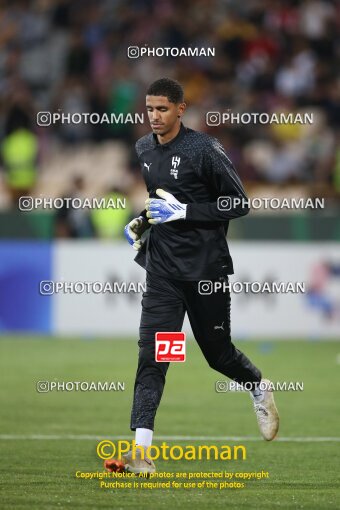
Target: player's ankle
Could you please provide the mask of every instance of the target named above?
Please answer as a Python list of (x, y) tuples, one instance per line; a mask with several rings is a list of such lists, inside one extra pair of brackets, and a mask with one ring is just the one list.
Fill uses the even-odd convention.
[(135, 435), (135, 439), (136, 445), (140, 445), (146, 449), (152, 445), (153, 432), (151, 429), (143, 428), (136, 428)]
[(264, 397), (264, 390), (260, 388), (260, 384), (256, 384), (253, 390), (250, 390), (250, 394), (255, 404), (260, 403), (263, 401)]

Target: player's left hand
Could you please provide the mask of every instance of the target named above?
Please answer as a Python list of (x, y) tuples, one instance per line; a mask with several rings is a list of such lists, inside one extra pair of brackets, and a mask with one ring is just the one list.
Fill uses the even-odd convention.
[(145, 204), (147, 212), (146, 216), (149, 218), (148, 222), (153, 225), (161, 223), (173, 221), (183, 219), (186, 217), (186, 212), (187, 204), (183, 204), (178, 201), (172, 194), (161, 189), (157, 189), (156, 194), (162, 198), (160, 199), (150, 198), (146, 200)]
[(126, 225), (124, 229), (124, 234), (126, 238), (136, 251), (139, 251), (141, 248), (143, 243), (141, 238), (144, 232), (150, 227), (146, 220), (142, 215), (137, 218), (135, 218)]

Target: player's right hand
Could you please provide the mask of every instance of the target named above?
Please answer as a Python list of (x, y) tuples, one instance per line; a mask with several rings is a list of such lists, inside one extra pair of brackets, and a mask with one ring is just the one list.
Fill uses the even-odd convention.
[(124, 231), (125, 236), (128, 241), (133, 247), (137, 251), (141, 250), (142, 244), (141, 238), (146, 229), (149, 227), (147, 220), (141, 216), (134, 219), (129, 223), (125, 226)]

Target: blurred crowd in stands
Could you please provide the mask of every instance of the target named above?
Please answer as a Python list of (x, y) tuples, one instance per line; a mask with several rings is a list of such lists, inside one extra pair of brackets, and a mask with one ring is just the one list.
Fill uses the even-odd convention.
[[(95, 165), (89, 171), (100, 180), (100, 172), (113, 173), (112, 185), (108, 179), (106, 193), (113, 189), (130, 197), (143, 188), (134, 150), (134, 142), (149, 130), (144, 104), (146, 88), (150, 82), (164, 76), (177, 79), (184, 86), (188, 110), (183, 122), (187, 126), (210, 133), (220, 139), (249, 191), (256, 189), (280, 189), (297, 186), (311, 196), (328, 197), (331, 204), (337, 204), (340, 196), (340, 167), (339, 136), (340, 108), (340, 57), (339, 26), (340, 4), (335, 0), (155, 0), (0, 0), (0, 122), (2, 183), (0, 187), (0, 208), (15, 204), (20, 196), (34, 194), (55, 152), (76, 154), (84, 145), (96, 148), (109, 144), (125, 152), (125, 179), (121, 179), (121, 189), (117, 190), (116, 167), (114, 156), (110, 169)], [(237, 124), (208, 127), (205, 116), (208, 111), (255, 112), (314, 112), (313, 125)], [(38, 111), (73, 113), (145, 113), (145, 124), (94, 125), (84, 124), (57, 124), (47, 127), (37, 127), (36, 116)], [(138, 59), (127, 59), (128, 46), (146, 46), (150, 47), (215, 48), (215, 57), (145, 57)], [(64, 189), (57, 189), (65, 195), (74, 192), (74, 186), (87, 190), (87, 174), (78, 166), (63, 182)], [(68, 214), (59, 213), (58, 236), (76, 235), (61, 224)], [(138, 205), (132, 200), (129, 215), (138, 212)], [(96, 235), (96, 227), (90, 227), (85, 235)]]

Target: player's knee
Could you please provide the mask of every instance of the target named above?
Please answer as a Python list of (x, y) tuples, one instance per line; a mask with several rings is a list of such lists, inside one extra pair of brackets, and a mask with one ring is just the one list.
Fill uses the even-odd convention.
[(216, 360), (208, 360), (209, 367), (213, 369), (213, 370), (220, 371), (222, 367), (222, 365)]
[(139, 380), (147, 378), (148, 382), (149, 381), (155, 382), (156, 385), (160, 383), (164, 383), (166, 373), (168, 369), (169, 363), (164, 362), (162, 363), (157, 363), (155, 359), (155, 350), (147, 346), (140, 348), (137, 375), (137, 379)]
[(153, 353), (146, 349), (141, 349), (139, 353), (139, 367), (143, 367), (143, 368), (153, 372), (157, 372), (162, 370), (161, 369), (160, 364), (156, 363), (154, 353)]

